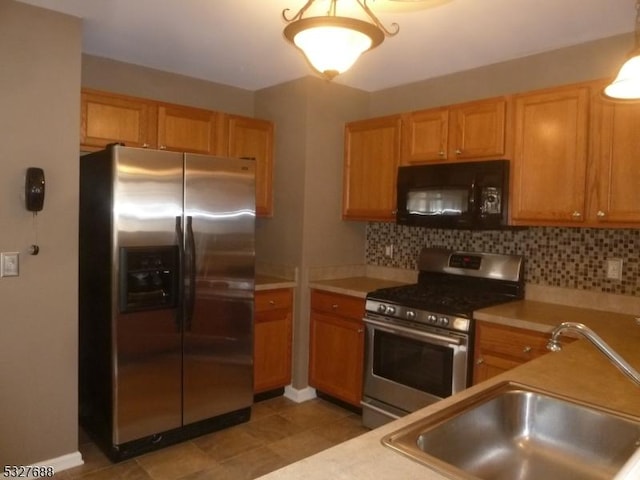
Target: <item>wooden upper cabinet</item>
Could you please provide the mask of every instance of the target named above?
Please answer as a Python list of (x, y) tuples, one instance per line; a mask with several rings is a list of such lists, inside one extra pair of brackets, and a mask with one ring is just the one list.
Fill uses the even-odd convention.
[(202, 154), (218, 154), (217, 136), (219, 125), (219, 115), (215, 112), (207, 110), (168, 104), (159, 104), (157, 113), (158, 123), (158, 138), (157, 145), (159, 149)]
[(250, 158), (256, 161), (256, 212), (258, 216), (268, 217), (273, 215), (272, 175), (273, 171), (273, 146), (274, 130), (273, 123), (269, 121), (233, 115), (228, 115), (226, 124), (227, 132), (227, 155), (234, 157)]
[(588, 130), (589, 87), (583, 86), (572, 86), (519, 95), (515, 98), (515, 144), (512, 181), (511, 217), (514, 224), (527, 225), (582, 224), (585, 217), (585, 200)]
[(401, 117), (397, 115), (347, 123), (345, 127), (345, 140), (343, 202), (343, 218), (355, 220), (390, 221), (395, 220), (396, 190), (396, 176), (400, 158), (401, 138)]
[(505, 157), (506, 149), (507, 99), (495, 99), (494, 100), (474, 102), (457, 106), (450, 111), (451, 135), (449, 158), (454, 158), (462, 160), (479, 159), (499, 159)]
[(604, 85), (596, 84), (593, 90), (592, 99), (593, 110), (591, 135), (592, 141), (592, 157), (590, 162), (591, 170), (589, 174), (589, 222), (606, 226), (623, 226), (640, 222), (640, 105), (613, 103), (602, 98), (601, 91)]
[(83, 90), (81, 94), (81, 150), (88, 151), (93, 151), (102, 149), (111, 143), (123, 143), (128, 146), (139, 147), (150, 147), (156, 145), (156, 107), (153, 102), (142, 99), (88, 90)]
[(81, 96), (81, 150), (99, 150), (111, 143), (123, 143), (127, 146), (133, 147), (165, 149), (175, 151), (206, 154), (220, 154), (217, 140), (220, 127), (219, 116), (216, 112), (195, 108), (170, 104), (105, 92), (83, 90)]
[(402, 164), (415, 164), (453, 160), (474, 160), (507, 158), (507, 132), (509, 99), (502, 97), (451, 106), (411, 112), (403, 115), (402, 132), (403, 137)]
[(448, 159), (449, 108), (438, 108), (408, 113), (402, 116), (402, 164), (409, 164), (441, 161)]

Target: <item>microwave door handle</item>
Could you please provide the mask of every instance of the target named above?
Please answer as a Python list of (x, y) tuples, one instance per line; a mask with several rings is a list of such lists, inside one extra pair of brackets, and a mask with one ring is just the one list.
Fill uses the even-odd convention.
[(475, 178), (474, 178), (471, 185), (469, 203), (470, 211), (474, 213), (474, 209), (476, 201), (477, 189), (476, 182)]
[(461, 345), (461, 340), (456, 337), (450, 337), (433, 333), (411, 329), (397, 325), (390, 326), (387, 324), (364, 317), (363, 321), (374, 326), (380, 330), (390, 333), (402, 333), (408, 336), (418, 339), (424, 339), (433, 340), (442, 344), (451, 345)]

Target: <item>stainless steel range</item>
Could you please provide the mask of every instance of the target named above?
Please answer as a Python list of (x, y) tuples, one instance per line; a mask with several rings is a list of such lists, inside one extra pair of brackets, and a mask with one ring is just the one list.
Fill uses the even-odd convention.
[(424, 247), (420, 254), (418, 264), (420, 270), (417, 284), (381, 289), (367, 294), (364, 323), (366, 327), (364, 384), (363, 395), (363, 425), (374, 428), (460, 391), (469, 386), (472, 372), (471, 364), (474, 333), (473, 312), (481, 308), (523, 298), (524, 294), (523, 261), (522, 256), (462, 252)]

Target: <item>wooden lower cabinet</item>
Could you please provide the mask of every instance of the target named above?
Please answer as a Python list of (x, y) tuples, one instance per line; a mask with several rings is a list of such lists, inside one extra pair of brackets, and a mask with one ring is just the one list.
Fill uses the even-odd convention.
[(551, 334), (487, 322), (477, 321), (476, 328), (473, 380), (474, 385), (478, 383), (518, 366), (549, 352), (545, 347)]
[(360, 408), (362, 394), (364, 351), (364, 327), (363, 320), (365, 303), (364, 299), (312, 289), (311, 294), (309, 383), (315, 388), (323, 393)]
[(291, 367), (292, 319), (293, 293), (291, 288), (257, 291), (255, 297), (254, 346), (254, 393), (259, 393), (283, 387), (291, 383)]

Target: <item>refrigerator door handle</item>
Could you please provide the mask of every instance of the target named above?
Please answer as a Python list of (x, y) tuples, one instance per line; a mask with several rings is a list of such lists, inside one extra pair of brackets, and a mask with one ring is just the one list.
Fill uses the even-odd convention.
[(185, 275), (188, 287), (186, 290), (185, 301), (185, 323), (184, 327), (185, 331), (190, 330), (195, 306), (196, 290), (196, 249), (192, 223), (193, 217), (187, 215), (186, 220), (185, 260), (185, 267), (187, 271)]
[(185, 258), (182, 224), (182, 216), (175, 216), (175, 226), (176, 240), (178, 247), (178, 266), (179, 264), (178, 273), (178, 293), (179, 305), (176, 314), (176, 328), (179, 333), (182, 327), (183, 312), (184, 308), (183, 306), (185, 290), (184, 273), (184, 256)]

